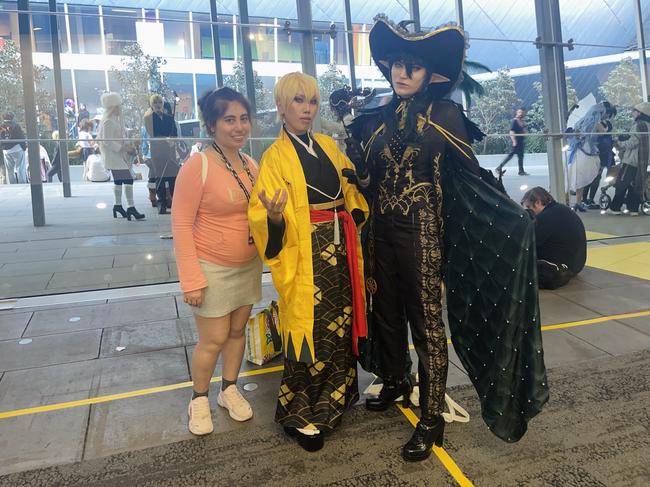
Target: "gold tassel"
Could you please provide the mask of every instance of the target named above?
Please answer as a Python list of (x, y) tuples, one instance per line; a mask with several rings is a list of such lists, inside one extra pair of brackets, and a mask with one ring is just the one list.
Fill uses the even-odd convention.
[(340, 243), (340, 234), (339, 223), (337, 211), (335, 208), (334, 213), (334, 245), (339, 245)]

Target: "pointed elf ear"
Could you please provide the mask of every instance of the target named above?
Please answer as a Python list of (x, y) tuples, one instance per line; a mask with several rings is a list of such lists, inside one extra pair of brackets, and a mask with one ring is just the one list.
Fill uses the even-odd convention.
[(441, 83), (450, 82), (449, 78), (446, 77), (437, 73), (433, 73), (430, 78), (430, 84), (435, 83)]

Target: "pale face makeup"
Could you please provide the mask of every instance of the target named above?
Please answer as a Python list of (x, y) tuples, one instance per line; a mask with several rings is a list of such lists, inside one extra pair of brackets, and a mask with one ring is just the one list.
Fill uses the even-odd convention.
[(397, 95), (403, 98), (409, 98), (421, 91), (425, 84), (427, 75), (426, 69), (422, 66), (415, 64), (412, 65), (411, 76), (409, 78), (405, 62), (399, 61), (395, 61), (391, 67), (391, 77), (393, 89)]
[(305, 134), (311, 127), (318, 111), (318, 99), (315, 97), (308, 99), (303, 92), (298, 92), (294, 97), (283, 115), (284, 123), (289, 131), (297, 135)]

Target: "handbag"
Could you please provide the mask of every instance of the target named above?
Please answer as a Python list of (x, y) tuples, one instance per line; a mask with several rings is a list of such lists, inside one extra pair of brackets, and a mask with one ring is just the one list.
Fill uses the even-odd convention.
[(262, 310), (249, 319), (246, 329), (246, 345), (245, 358), (250, 362), (257, 365), (264, 365), (282, 353), (282, 340), (279, 331), (279, 312), (277, 303), (273, 300), (268, 307)]

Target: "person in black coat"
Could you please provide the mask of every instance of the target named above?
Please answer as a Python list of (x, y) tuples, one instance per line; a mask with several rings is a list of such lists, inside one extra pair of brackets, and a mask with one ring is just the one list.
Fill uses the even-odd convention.
[(540, 289), (555, 289), (564, 285), (582, 270), (586, 261), (586, 235), (584, 226), (577, 214), (568, 207), (555, 201), (550, 193), (541, 187), (534, 187), (526, 192), (521, 203), (535, 215), (535, 226), (538, 274), (538, 284)]
[(406, 461), (421, 461), (430, 455), (432, 445), (443, 445), (445, 398), (448, 364), (448, 346), (443, 317), (443, 278), (445, 285), (448, 321), (455, 349), (480, 397), (483, 418), (495, 435), (511, 443), (523, 437), (529, 420), (539, 413), (548, 398), (539, 320), (533, 221), (522, 207), (482, 178), (488, 173), (480, 167), (470, 145), (484, 134), (448, 96), (461, 78), (466, 45), (465, 33), (459, 26), (445, 25), (428, 32), (409, 32), (407, 21), (396, 24), (380, 14), (369, 34), (370, 51), (378, 68), (394, 89), (391, 102), (375, 110), (362, 110), (348, 126), (351, 136), (346, 141), (346, 153), (356, 168), (354, 176), (370, 203), (371, 211), (365, 243), (364, 265), (370, 325), (363, 355), (362, 364), (384, 380), (380, 394), (365, 401), (367, 410), (386, 411), (400, 395), (407, 405), (413, 384), (407, 372), (408, 328), (417, 354), (421, 416), (412, 437), (401, 450)]

